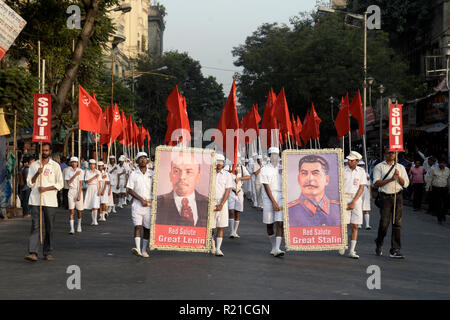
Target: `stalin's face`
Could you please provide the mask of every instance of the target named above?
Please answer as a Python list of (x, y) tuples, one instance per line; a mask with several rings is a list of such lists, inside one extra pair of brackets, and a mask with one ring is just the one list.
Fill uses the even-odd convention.
[(308, 198), (315, 201), (320, 201), (325, 193), (325, 188), (329, 183), (329, 176), (325, 172), (319, 162), (312, 163), (303, 163), (299, 171), (298, 180), (299, 185), (301, 189), (302, 194)]

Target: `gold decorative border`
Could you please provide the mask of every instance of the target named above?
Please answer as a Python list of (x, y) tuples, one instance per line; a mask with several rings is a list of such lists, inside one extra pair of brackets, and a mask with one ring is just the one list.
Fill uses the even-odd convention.
[[(284, 221), (284, 234), (286, 247), (287, 251), (318, 251), (335, 250), (346, 249), (348, 246), (347, 231), (347, 226), (344, 222), (344, 207), (342, 204), (344, 203), (343, 170), (343, 161), (344, 157), (342, 149), (338, 148), (334, 149), (315, 149), (285, 150), (282, 152), (283, 180), (282, 178), (284, 198), (283, 199)], [(342, 244), (338, 245), (333, 245), (299, 246), (291, 246), (289, 240), (290, 238), (288, 212), (287, 171), (287, 155), (309, 155), (311, 154), (337, 154), (338, 162), (339, 191), (341, 215)]]
[[(153, 194), (152, 205), (151, 230), (150, 243), (150, 250), (180, 251), (183, 252), (203, 252), (207, 253), (211, 251), (211, 245), (212, 235), (211, 228), (214, 206), (215, 181), (216, 175), (216, 169), (215, 150), (211, 149), (180, 147), (173, 147), (162, 145), (156, 148), (155, 153), (155, 157), (153, 181), (153, 186), (152, 190)], [(157, 190), (160, 159), (160, 155), (162, 151), (169, 151), (174, 152), (178, 151), (187, 152), (207, 154), (211, 154), (210, 182), (209, 189), (209, 195), (208, 214), (206, 248), (188, 247), (190, 246), (181, 247), (165, 246), (155, 245), (155, 224), (157, 212)]]

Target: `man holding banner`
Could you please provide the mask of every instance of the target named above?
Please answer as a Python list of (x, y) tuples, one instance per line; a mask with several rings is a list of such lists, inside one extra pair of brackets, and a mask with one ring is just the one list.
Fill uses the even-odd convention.
[(51, 254), (53, 247), (53, 229), (56, 213), (56, 208), (58, 207), (57, 192), (63, 188), (64, 184), (62, 173), (59, 164), (50, 158), (51, 152), (51, 147), (50, 143), (43, 143), (41, 151), (42, 153), (42, 159), (32, 163), (30, 167), (27, 179), (27, 183), (31, 190), (29, 201), (31, 209), (32, 220), (31, 233), (29, 240), (29, 245), (28, 249), (29, 253), (24, 259), (31, 261), (37, 261), (40, 244), (39, 238), (40, 232), (40, 206), (42, 206), (43, 218), (43, 223), (45, 226), (45, 236), (43, 248), (44, 260), (54, 260)]

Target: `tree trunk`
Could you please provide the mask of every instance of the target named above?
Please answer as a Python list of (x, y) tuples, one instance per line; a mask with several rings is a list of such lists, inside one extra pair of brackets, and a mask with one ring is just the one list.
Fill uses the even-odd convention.
[[(82, 0), (87, 13), (86, 20), (76, 44), (75, 49), (70, 64), (67, 66), (65, 75), (59, 87), (57, 94), (52, 97), (53, 102), (52, 103), (52, 132), (54, 136), (58, 130), (53, 130), (61, 126), (61, 121), (60, 116), (64, 111), (67, 100), (66, 100), (69, 92), (76, 77), (80, 64), (81, 64), (84, 52), (89, 43), (89, 40), (94, 31), (95, 23), (99, 9), (99, 0)], [(77, 114), (77, 104), (73, 104), (71, 106), (73, 114)]]

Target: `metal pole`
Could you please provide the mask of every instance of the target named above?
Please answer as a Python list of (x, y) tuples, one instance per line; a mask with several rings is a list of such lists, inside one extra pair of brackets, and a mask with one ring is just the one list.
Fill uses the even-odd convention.
[(40, 50), (41, 52), (40, 47), (40, 41), (38, 41), (38, 72), (39, 88), (39, 93), (41, 93), (41, 57)]
[(111, 106), (113, 107), (114, 88), (114, 52), (113, 54), (114, 49), (113, 47), (111, 52), (112, 54), (112, 75), (111, 92)]
[(363, 88), (364, 94), (363, 115), (363, 127), (364, 129), (363, 142), (364, 162), (365, 160), (366, 173), (368, 170), (367, 154), (366, 139), (366, 124), (367, 92), (367, 12), (364, 12), (364, 84)]
[[(72, 131), (72, 146), (71, 144), (72, 149), (71, 156), (74, 156), (75, 152), (74, 150), (75, 146), (74, 140), (75, 138), (75, 133), (76, 132)], [(75, 101), (75, 82), (73, 82), (72, 85), (72, 102), (74, 105)], [(73, 39), (72, 48), (72, 52), (74, 52), (75, 43), (75, 39)]]

